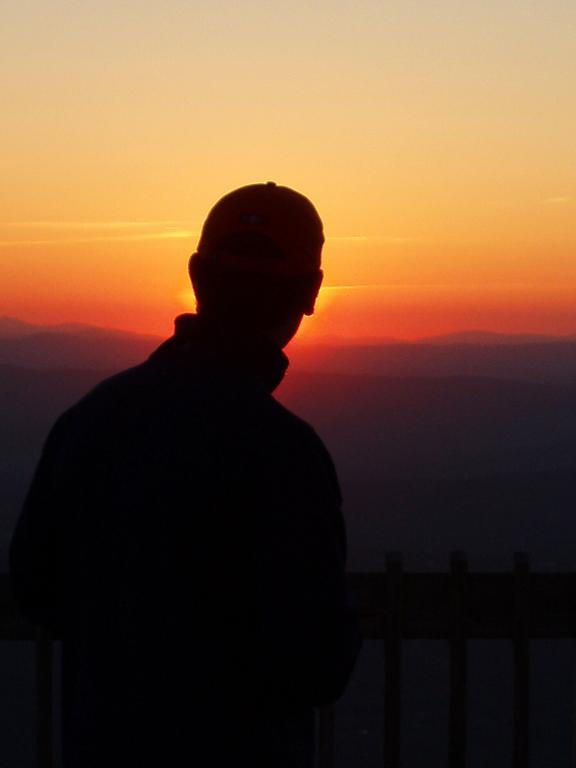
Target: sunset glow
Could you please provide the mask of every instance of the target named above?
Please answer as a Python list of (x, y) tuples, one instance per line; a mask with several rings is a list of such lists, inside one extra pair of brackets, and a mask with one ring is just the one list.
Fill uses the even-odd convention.
[(170, 332), (174, 315), (195, 308), (185, 269), (207, 211), (224, 192), (243, 184), (271, 179), (302, 191), (313, 200), (326, 224), (325, 284), (315, 317), (305, 321), (302, 338), (410, 338), (469, 329), (566, 335), (576, 333), (576, 70), (574, 66), (575, 4), (557, 0), (545, 3), (487, 2), (481, 4), (348, 2), (276, 5), (257, 0), (238, 5), (222, 2), (207, 4), (109, 2), (71, 4), (60, 0), (42, 5), (33, 1), (10, 4), (5, 16), (0, 75), (8, 107), (3, 118), (0, 247), (1, 314), (41, 323), (78, 321), (164, 335)]

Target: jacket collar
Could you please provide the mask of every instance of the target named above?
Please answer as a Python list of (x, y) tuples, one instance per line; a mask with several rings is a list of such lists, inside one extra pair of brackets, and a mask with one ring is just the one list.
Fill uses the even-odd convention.
[(281, 383), (288, 366), (288, 358), (272, 341), (261, 335), (253, 335), (220, 326), (198, 315), (184, 314), (175, 318), (175, 333), (152, 354), (149, 359), (154, 362), (165, 362), (169, 359), (183, 363), (208, 366), (213, 369), (233, 377), (238, 375), (253, 379), (271, 393)]

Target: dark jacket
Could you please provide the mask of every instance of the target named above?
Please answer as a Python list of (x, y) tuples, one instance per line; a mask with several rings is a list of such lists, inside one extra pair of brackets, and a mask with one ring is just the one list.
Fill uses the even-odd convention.
[(337, 480), (330, 457), (313, 430), (270, 396), (288, 365), (282, 352), (266, 341), (227, 336), (192, 315), (177, 319), (177, 332), (144, 363), (105, 381), (59, 419), (48, 438), (12, 542), (11, 567), (14, 588), (23, 612), (34, 621), (64, 636), (65, 751), (67, 768), (169, 765), (223, 766), (247, 759), (254, 766), (304, 766), (310, 763), (314, 706), (338, 698), (349, 677), (358, 648), (358, 633), (344, 600), (345, 538)]

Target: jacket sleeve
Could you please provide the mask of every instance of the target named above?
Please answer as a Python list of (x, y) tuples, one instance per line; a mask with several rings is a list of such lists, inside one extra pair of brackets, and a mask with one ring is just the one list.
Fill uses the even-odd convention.
[(267, 662), (270, 666), (270, 679), (275, 681), (275, 690), (289, 701), (322, 705), (334, 700), (341, 695), (351, 675), (361, 642), (357, 616), (346, 596), (346, 539), (339, 486), (330, 456), (313, 431), (305, 430), (283, 462), (289, 470), (280, 487), (268, 488), (268, 520), (267, 543), (261, 549), (265, 552), (269, 589), (267, 603), (265, 635), (270, 639)]
[(61, 419), (56, 424), (48, 436), (11, 541), (10, 552), (10, 570), (12, 586), (18, 604), (25, 617), (32, 622), (57, 632), (62, 626), (63, 598), (65, 591), (65, 579), (71, 575), (66, 573), (65, 557), (66, 549), (67, 511), (65, 501), (57, 490), (56, 477), (56, 467), (60, 445)]

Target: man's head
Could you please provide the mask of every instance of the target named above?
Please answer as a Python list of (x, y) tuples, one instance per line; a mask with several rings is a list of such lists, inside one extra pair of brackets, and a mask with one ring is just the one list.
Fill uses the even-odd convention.
[(303, 315), (311, 315), (322, 279), (321, 252), (324, 239), (322, 223), (313, 205), (307, 198), (291, 189), (270, 182), (242, 187), (224, 196), (211, 210), (204, 224), (197, 250), (190, 259), (189, 270), (196, 296), (199, 314), (212, 317), (219, 322), (276, 336), (283, 346), (296, 331)]

